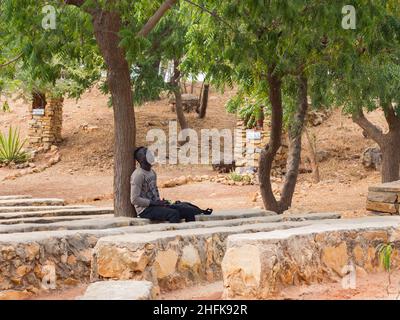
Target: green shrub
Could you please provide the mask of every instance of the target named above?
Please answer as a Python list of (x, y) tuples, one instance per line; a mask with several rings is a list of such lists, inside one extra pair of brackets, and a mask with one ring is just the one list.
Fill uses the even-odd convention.
[(27, 161), (29, 155), (24, 151), (22, 149), (26, 141), (21, 141), (18, 129), (14, 129), (14, 131), (10, 125), (8, 135), (4, 134), (0, 131), (0, 162), (4, 163), (8, 163), (12, 162), (19, 163)]
[(5, 112), (11, 112), (10, 106), (9, 105), (7, 101), (5, 101), (2, 106), (2, 111)]
[(387, 272), (390, 272), (391, 270), (391, 259), (393, 251), (393, 245), (389, 243), (390, 244), (386, 244), (382, 243), (377, 246), (377, 251), (379, 256), (379, 260), (381, 264)]
[(244, 182), (249, 183), (251, 181), (251, 177), (247, 175), (242, 175), (235, 172), (231, 172), (228, 177), (229, 177), (230, 180), (237, 182)]

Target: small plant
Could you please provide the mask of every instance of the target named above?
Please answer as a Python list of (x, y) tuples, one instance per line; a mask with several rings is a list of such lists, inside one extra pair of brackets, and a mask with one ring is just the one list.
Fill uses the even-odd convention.
[(391, 284), (391, 266), (393, 250), (393, 244), (389, 243), (382, 243), (378, 245), (376, 249), (377, 251), (380, 263), (388, 274), (388, 282), (387, 291), (389, 295), (389, 287)]
[(229, 179), (236, 182), (239, 182), (243, 180), (243, 176), (235, 172), (231, 172), (229, 175)]
[(11, 112), (11, 109), (7, 101), (5, 101), (2, 106), (1, 108), (3, 112)]
[(231, 172), (228, 176), (230, 180), (237, 182), (243, 182), (247, 183), (251, 182), (251, 177), (247, 175), (242, 175), (235, 172)]
[(22, 149), (26, 141), (21, 141), (18, 129), (14, 129), (14, 131), (10, 125), (9, 131), (7, 136), (0, 131), (0, 162), (8, 164), (9, 162), (19, 163), (27, 161), (29, 155), (24, 151)]

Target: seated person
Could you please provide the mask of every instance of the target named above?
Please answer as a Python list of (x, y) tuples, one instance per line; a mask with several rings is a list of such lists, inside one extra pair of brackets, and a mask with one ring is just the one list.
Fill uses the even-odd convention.
[(165, 200), (161, 200), (157, 186), (157, 179), (155, 171), (151, 168), (154, 161), (154, 157), (151, 151), (144, 147), (138, 147), (134, 153), (134, 158), (139, 164), (141, 166), (135, 169), (131, 176), (131, 202), (134, 206), (138, 215), (142, 218), (146, 218), (151, 220), (166, 221), (173, 223), (178, 223), (184, 218), (186, 222), (195, 221), (195, 214), (211, 214), (213, 209), (202, 210), (190, 203), (176, 202), (172, 204)]

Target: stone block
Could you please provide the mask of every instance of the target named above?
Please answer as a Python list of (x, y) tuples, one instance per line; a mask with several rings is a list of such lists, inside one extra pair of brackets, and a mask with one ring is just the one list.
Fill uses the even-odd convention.
[(151, 282), (147, 281), (135, 281), (132, 280), (128, 281), (102, 281), (93, 283), (88, 286), (84, 295), (78, 298), (80, 300), (152, 300), (157, 297), (157, 293), (153, 286)]

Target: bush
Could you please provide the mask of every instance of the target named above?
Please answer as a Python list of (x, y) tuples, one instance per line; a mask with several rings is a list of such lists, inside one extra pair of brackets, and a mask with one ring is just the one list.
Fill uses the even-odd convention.
[(10, 125), (8, 136), (0, 131), (0, 163), (8, 163), (12, 162), (19, 163), (27, 161), (29, 155), (24, 151), (22, 149), (24, 145), (26, 140), (21, 141), (18, 129), (14, 129), (14, 131)]
[(10, 106), (9, 105), (7, 101), (5, 101), (2, 107), (2, 111), (5, 112), (11, 112)]
[(229, 177), (229, 179), (234, 181), (237, 182), (243, 182), (247, 183), (251, 181), (251, 177), (247, 175), (242, 175), (235, 172), (231, 172), (228, 177)]

